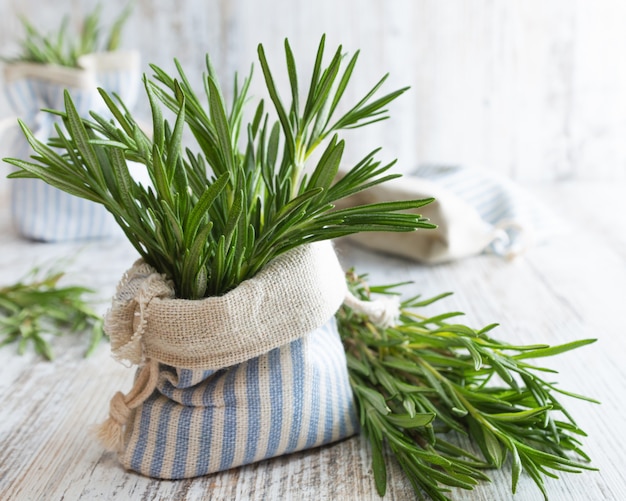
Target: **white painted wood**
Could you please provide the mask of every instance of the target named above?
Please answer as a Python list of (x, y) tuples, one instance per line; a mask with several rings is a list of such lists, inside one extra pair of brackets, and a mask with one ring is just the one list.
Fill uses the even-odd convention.
[[(597, 344), (548, 360), (561, 387), (600, 399), (601, 406), (567, 399), (567, 405), (588, 435), (583, 444), (599, 471), (570, 475), (546, 483), (552, 501), (597, 501), (626, 499), (626, 475), (622, 466), (626, 444), (626, 363), (626, 338), (621, 322), (626, 294), (626, 205), (621, 184), (569, 182), (527, 185), (567, 221), (572, 230), (532, 249), (526, 256), (512, 263), (488, 255), (431, 267), (370, 253), (341, 241), (338, 247), (343, 264), (370, 274), (373, 283), (388, 283), (410, 279), (415, 282), (405, 292), (430, 295), (453, 290), (455, 294), (429, 311), (466, 311), (468, 323), (478, 326), (499, 321), (495, 336), (517, 343), (545, 342), (558, 343), (589, 337), (599, 337)], [(133, 371), (111, 360), (106, 344), (90, 359), (80, 357), (85, 344), (72, 338), (56, 340), (57, 360), (49, 364), (30, 354), (18, 358), (11, 347), (0, 350), (0, 499), (8, 501), (43, 499), (54, 501), (127, 499), (198, 500), (333, 499), (355, 501), (379, 499), (371, 478), (370, 457), (366, 443), (359, 436), (338, 444), (267, 461), (198, 479), (173, 482), (152, 480), (126, 472), (90, 438), (89, 427), (106, 416), (108, 400), (116, 390), (130, 388)], [(111, 295), (120, 276), (136, 256), (125, 241), (107, 241), (82, 245), (41, 245), (19, 240), (9, 229), (5, 207), (0, 204), (0, 283), (9, 283), (24, 274), (33, 265), (60, 257), (69, 258), (70, 281), (93, 286), (103, 300)], [(494, 481), (469, 492), (454, 490), (451, 495), (453, 500), (489, 501), (498, 500), (533, 501), (542, 498), (530, 479), (523, 475), (516, 496), (510, 494), (510, 471), (508, 465), (501, 471), (489, 472)], [(411, 488), (395, 465), (391, 467), (387, 500), (414, 500)], [(107, 306), (106, 299), (97, 305), (102, 312)]]
[[(256, 61), (256, 45), (262, 41), (274, 68), (282, 68), (282, 40), (288, 36), (299, 59), (305, 80), (321, 33), (327, 33), (329, 48), (342, 43), (347, 51), (363, 50), (357, 79), (348, 94), (353, 100), (386, 71), (391, 73), (387, 90), (410, 84), (412, 90), (391, 106), (392, 120), (366, 130), (361, 137), (365, 148), (349, 150), (346, 156), (351, 161), (377, 146), (384, 146), (383, 159), (399, 158), (397, 169), (408, 172), (421, 162), (456, 163), (479, 167), (521, 180), (626, 180), (626, 62), (622, 51), (626, 44), (626, 4), (620, 0), (552, 0), (441, 1), (429, 0), (192, 0), (139, 0), (125, 33), (124, 46), (141, 50), (145, 71), (149, 62), (171, 69), (173, 57), (178, 57), (199, 87), (205, 52), (209, 52), (228, 92), (234, 71), (247, 73), (250, 64)], [(35, 25), (45, 30), (57, 27), (63, 14), (69, 14), (75, 24), (95, 3), (91, 0), (0, 0), (0, 54), (13, 55), (22, 32), (16, 16), (25, 13)], [(105, 16), (112, 17), (127, 3), (123, 0), (105, 1)], [(0, 118), (10, 115), (5, 99), (0, 96)], [(261, 76), (258, 70), (253, 89), (259, 95), (262, 91)], [(148, 108), (145, 99), (136, 112), (147, 116)]]

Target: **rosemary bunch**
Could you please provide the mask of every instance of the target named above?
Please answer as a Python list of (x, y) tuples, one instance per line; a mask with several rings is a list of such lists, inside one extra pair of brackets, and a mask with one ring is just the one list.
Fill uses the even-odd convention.
[(53, 360), (53, 351), (48, 339), (49, 335), (62, 335), (68, 332), (77, 333), (90, 332), (90, 340), (86, 355), (87, 356), (96, 348), (103, 336), (102, 319), (91, 307), (84, 297), (93, 291), (79, 286), (63, 286), (59, 284), (65, 273), (52, 270), (42, 272), (37, 267), (17, 283), (0, 288), (0, 347), (12, 343), (18, 343), (18, 353), (23, 354), (30, 342), (38, 354), (49, 360)]
[(78, 58), (83, 55), (101, 50), (112, 51), (117, 50), (120, 43), (122, 30), (132, 11), (132, 3), (129, 3), (123, 11), (117, 16), (109, 29), (105, 31), (101, 24), (102, 7), (100, 3), (82, 19), (80, 32), (73, 35), (68, 33), (69, 17), (64, 16), (57, 31), (49, 34), (43, 34), (25, 16), (19, 16), (25, 31), (25, 38), (20, 41), (21, 54), (12, 58), (2, 58), (7, 62), (29, 62), (43, 64), (53, 64), (70, 67), (78, 67)]
[[(273, 119), (260, 99), (248, 123), (244, 123), (251, 73), (240, 85), (235, 76), (233, 103), (227, 106), (214, 71), (207, 56), (203, 99), (195, 92), (179, 63), (174, 77), (153, 64), (154, 79), (144, 78), (145, 90), (152, 112), (152, 137), (145, 134), (122, 102), (99, 90), (114, 120), (92, 113), (90, 119), (80, 118), (68, 93), (65, 97), (65, 111), (58, 112), (65, 126), (46, 144), (36, 139), (25, 123), (20, 126), (36, 154), (31, 162), (15, 159), (5, 160), (19, 169), (9, 177), (38, 177), (57, 188), (106, 206), (145, 261), (173, 280), (177, 297), (192, 299), (224, 293), (256, 274), (273, 258), (299, 245), (365, 231), (406, 231), (434, 227), (419, 215), (405, 211), (417, 209), (431, 200), (416, 200), (371, 204), (335, 210), (336, 201), (398, 176), (387, 172), (393, 164), (382, 165), (375, 157), (377, 149), (367, 154), (340, 179), (335, 179), (343, 156), (344, 142), (337, 134), (344, 129), (360, 127), (387, 118), (385, 106), (407, 89), (376, 96), (387, 76), (378, 81), (366, 95), (343, 114), (337, 116), (337, 110), (353, 72), (358, 53), (347, 61), (339, 46), (328, 64), (324, 64), (325, 39), (321, 39), (308, 89), (301, 93), (294, 56), (288, 42), (284, 43), (291, 98), (287, 105), (281, 101), (262, 46), (257, 50), (266, 85), (277, 119)], [(135, 161), (145, 165), (153, 186), (143, 186), (130, 176), (126, 162)], [(182, 148), (183, 131), (190, 130), (195, 141), (192, 147)], [(315, 164), (309, 166), (310, 155), (319, 147), (324, 149)], [(174, 113), (173, 123), (164, 117), (162, 105)]]
[[(562, 390), (539, 376), (540, 372), (555, 373), (548, 368), (534, 365), (527, 360), (555, 355), (590, 344), (595, 339), (587, 339), (552, 347), (545, 345), (512, 346), (490, 337), (494, 324), (479, 330), (447, 322), (460, 313), (452, 313), (429, 317), (418, 314), (414, 310), (428, 305), (448, 294), (430, 299), (411, 298), (402, 302), (400, 319), (394, 328), (379, 328), (344, 305), (337, 314), (339, 328), (346, 351), (351, 383), (359, 409), (362, 428), (371, 445), (375, 481), (379, 494), (384, 495), (386, 487), (386, 472), (383, 446), (385, 442), (411, 482), (418, 496), (424, 492), (434, 500), (445, 500), (450, 487), (470, 489), (481, 480), (487, 480), (484, 468), (501, 468), (508, 455), (512, 469), (512, 490), (514, 494), (522, 470), (530, 476), (547, 499), (543, 476), (555, 477), (557, 472), (578, 472), (592, 467), (569, 456), (589, 461), (578, 438), (585, 435), (560, 401), (560, 394), (595, 402), (591, 399)], [(362, 299), (369, 299), (372, 292), (393, 294), (395, 286), (369, 287), (363, 278), (350, 271), (347, 275), (352, 293)], [(445, 439), (447, 431), (467, 435), (480, 451), (482, 458)]]

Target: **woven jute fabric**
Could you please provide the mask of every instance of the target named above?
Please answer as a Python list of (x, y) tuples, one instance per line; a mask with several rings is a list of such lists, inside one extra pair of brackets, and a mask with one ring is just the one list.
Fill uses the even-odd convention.
[(139, 364), (148, 358), (177, 368), (196, 369), (218, 369), (231, 366), (261, 355), (295, 340), (325, 324), (336, 312), (344, 300), (347, 290), (344, 274), (331, 243), (321, 242), (298, 247), (276, 258), (255, 276), (224, 295), (196, 300), (176, 299), (173, 284), (142, 260), (137, 261), (121, 280), (111, 308), (105, 317), (105, 329), (111, 340), (112, 352), (117, 359)]

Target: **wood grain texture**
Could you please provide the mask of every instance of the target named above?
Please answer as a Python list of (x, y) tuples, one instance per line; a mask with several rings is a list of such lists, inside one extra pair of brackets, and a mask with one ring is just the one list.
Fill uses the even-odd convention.
[[(549, 342), (556, 343), (597, 336), (598, 343), (550, 360), (548, 365), (560, 371), (555, 377), (562, 388), (598, 398), (601, 406), (567, 399), (567, 405), (588, 436), (583, 443), (598, 470), (547, 481), (551, 501), (618, 501), (626, 499), (626, 475), (622, 466), (626, 444), (626, 363), (626, 338), (621, 321), (626, 295), (626, 202), (622, 196), (624, 186), (617, 183), (567, 183), (530, 185), (563, 219), (563, 225), (571, 230), (532, 250), (516, 262), (507, 262), (489, 255), (430, 267), (371, 253), (341, 241), (337, 247), (344, 267), (355, 266), (361, 272), (369, 273), (373, 284), (412, 280), (405, 293), (431, 295), (451, 290), (456, 293), (428, 311), (465, 311), (469, 325), (481, 326), (495, 321), (501, 324), (493, 335), (515, 343)], [(368, 446), (361, 437), (197, 479), (180, 481), (157, 481), (126, 472), (92, 440), (89, 429), (106, 415), (109, 398), (118, 390), (129, 390), (134, 372), (113, 361), (105, 344), (90, 358), (82, 359), (83, 341), (62, 338), (54, 342), (58, 358), (50, 364), (30, 354), (18, 358), (12, 347), (0, 349), (0, 498), (4, 501), (40, 500), (209, 500), (326, 499), (354, 501), (379, 499), (372, 480)], [(5, 207), (0, 205), (0, 283), (7, 283), (21, 277), (30, 267), (59, 257), (70, 258), (68, 281), (93, 286), (104, 301), (97, 305), (103, 312), (121, 274), (135, 259), (134, 251), (122, 240), (76, 245), (33, 244), (19, 239), (10, 231)], [(481, 485), (471, 492), (455, 490), (450, 494), (453, 500), (489, 501), (498, 500), (534, 501), (542, 498), (531, 480), (523, 474), (516, 496), (510, 495), (510, 471), (508, 465), (501, 471), (490, 472), (493, 482)], [(392, 464), (386, 500), (407, 500), (416, 498), (398, 468)], [(602, 206), (613, 209), (600, 214)]]
[[(422, 162), (455, 163), (482, 168), (522, 180), (625, 180), (626, 172), (626, 60), (622, 55), (626, 42), (626, 4), (620, 0), (575, 1), (567, 0), (478, 0), (473, 2), (424, 0), (261, 0), (136, 0), (136, 8), (125, 33), (124, 46), (141, 50), (145, 71), (152, 62), (171, 70), (176, 56), (199, 87), (205, 53), (210, 53), (227, 93), (232, 89), (233, 72), (247, 73), (251, 63), (256, 62), (256, 45), (263, 42), (274, 69), (283, 66), (282, 42), (288, 36), (301, 63), (302, 74), (307, 76), (320, 35), (326, 32), (330, 48), (342, 43), (348, 52), (362, 51), (356, 80), (347, 94), (353, 101), (382, 75), (389, 71), (388, 91), (408, 84), (412, 90), (390, 106), (392, 120), (369, 129), (360, 136), (366, 149), (349, 150), (345, 158), (353, 162), (375, 146), (382, 146), (386, 159), (399, 158), (397, 169), (407, 172)], [(0, 0), (0, 53), (13, 56), (22, 33), (16, 14), (25, 14), (44, 31), (57, 27), (63, 14), (69, 14), (74, 24), (95, 4), (92, 0), (60, 0), (53, 3), (36, 0)], [(110, 19), (126, 4), (126, 0), (107, 0), (105, 13)], [(253, 92), (265, 96), (258, 67)], [(5, 100), (0, 97), (0, 118), (11, 115)], [(136, 111), (147, 116), (148, 106), (144, 99)], [(278, 81), (288, 93), (284, 77)]]

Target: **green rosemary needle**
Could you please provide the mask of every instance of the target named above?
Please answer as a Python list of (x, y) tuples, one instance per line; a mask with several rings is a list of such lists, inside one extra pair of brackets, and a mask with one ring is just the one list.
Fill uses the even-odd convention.
[[(360, 421), (365, 435), (371, 444), (375, 482), (379, 493), (383, 495), (386, 489), (386, 471), (383, 445), (386, 443), (413, 485), (417, 495), (424, 493), (436, 500), (445, 500), (450, 487), (471, 489), (481, 480), (487, 479), (484, 468), (501, 468), (507, 456), (511, 457), (513, 493), (516, 489), (521, 472), (526, 471), (547, 499), (543, 478), (559, 472), (579, 472), (590, 467), (578, 437), (585, 436), (557, 395), (563, 395), (595, 402), (591, 399), (564, 391), (538, 376), (537, 372), (551, 372), (546, 368), (533, 365), (526, 360), (555, 355), (590, 344), (595, 339), (587, 339), (552, 347), (544, 345), (513, 346), (500, 342), (489, 335), (495, 324), (478, 331), (460, 324), (447, 323), (456, 313), (428, 317), (417, 314), (414, 309), (426, 306), (448, 294), (425, 300), (415, 297), (402, 302), (399, 322), (395, 327), (379, 328), (344, 305), (337, 314), (339, 328), (346, 351), (351, 382), (360, 411)], [(396, 286), (368, 287), (364, 276), (358, 276), (352, 271), (347, 274), (351, 292), (361, 299), (369, 299), (372, 292), (393, 294)], [(467, 435), (480, 451), (482, 458), (443, 439), (449, 431)]]

